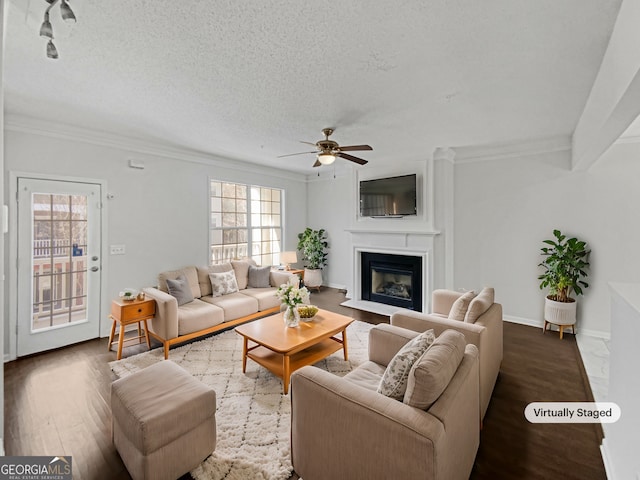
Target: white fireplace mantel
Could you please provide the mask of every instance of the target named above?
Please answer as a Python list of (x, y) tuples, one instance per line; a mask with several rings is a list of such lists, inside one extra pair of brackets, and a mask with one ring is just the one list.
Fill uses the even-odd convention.
[(429, 304), (434, 281), (434, 263), (433, 259), (434, 239), (440, 232), (430, 231), (393, 231), (370, 229), (350, 229), (346, 230), (351, 234), (351, 255), (353, 270), (351, 281), (347, 288), (347, 297), (356, 300), (362, 300), (362, 295), (360, 282), (361, 276), (361, 252), (367, 252), (414, 256), (422, 258), (422, 270), (423, 288), (422, 311), (429, 312)]

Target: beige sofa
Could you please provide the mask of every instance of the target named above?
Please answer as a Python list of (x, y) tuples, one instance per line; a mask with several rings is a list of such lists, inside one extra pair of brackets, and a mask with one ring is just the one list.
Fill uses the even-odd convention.
[[(418, 333), (382, 323), (371, 329), (369, 339), (369, 360), (342, 378), (315, 367), (307, 366), (293, 373), (291, 380), (291, 453), (294, 471), (305, 480), (340, 478), (354, 480), (419, 479), (467, 480), (470, 475), (478, 448), (480, 434), (478, 356), (477, 347), (466, 344), (463, 334), (451, 331), (437, 340), (447, 337), (436, 350), (433, 344), (417, 362), (436, 371), (430, 381), (423, 376), (410, 374), (407, 390), (402, 402), (376, 392), (387, 366), (396, 353)], [(411, 394), (414, 401), (417, 390), (424, 398), (433, 395), (421, 408), (408, 404), (407, 395)]]
[[(176, 270), (159, 273), (157, 288), (151, 287), (142, 289), (146, 295), (156, 301), (156, 316), (151, 321), (149, 335), (163, 343), (165, 360), (168, 358), (170, 346), (243, 323), (267, 315), (280, 311), (280, 303), (276, 295), (277, 287), (290, 281), (297, 282), (299, 277), (288, 272), (275, 270), (269, 272), (269, 287), (257, 288), (249, 287), (249, 268), (256, 265), (250, 260), (239, 260), (226, 263), (202, 267), (189, 266)], [(234, 272), (239, 291), (219, 296), (213, 296), (209, 273)], [(182, 275), (187, 279), (194, 300), (179, 306), (177, 299), (168, 293), (167, 279), (175, 280)]]
[(419, 332), (434, 329), (436, 336), (448, 328), (463, 332), (468, 342), (478, 347), (479, 353), (480, 393), (480, 403), (482, 419), (485, 416), (498, 375), (503, 356), (503, 327), (502, 306), (494, 301), (494, 290), (487, 287), (471, 300), (465, 311), (459, 311), (459, 315), (464, 315), (464, 319), (460, 316), (458, 320), (448, 318), (456, 301), (461, 297), (464, 293), (447, 290), (434, 290), (432, 297), (432, 313), (428, 314), (404, 310), (398, 311), (391, 316), (391, 324)]

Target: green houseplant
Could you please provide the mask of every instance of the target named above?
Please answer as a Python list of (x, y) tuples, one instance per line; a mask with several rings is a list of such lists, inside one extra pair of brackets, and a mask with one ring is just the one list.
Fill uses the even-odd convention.
[(327, 263), (327, 254), (326, 250), (329, 246), (327, 241), (326, 232), (324, 229), (315, 230), (308, 227), (302, 232), (298, 234), (298, 244), (297, 248), (301, 251), (302, 257), (306, 264), (304, 279), (306, 287), (319, 288), (322, 284), (322, 275), (321, 270)]
[(550, 246), (541, 247), (541, 253), (545, 259), (538, 265), (544, 268), (544, 273), (539, 276), (540, 284), (540, 289), (549, 288), (549, 296), (552, 300), (565, 303), (575, 301), (570, 297), (572, 290), (577, 295), (583, 294), (582, 288), (588, 288), (588, 284), (582, 279), (587, 277), (585, 270), (589, 265), (588, 256), (591, 250), (587, 250), (586, 243), (574, 237), (569, 239), (558, 230), (553, 230), (554, 240), (546, 240), (542, 242)]
[(590, 253), (585, 242), (573, 237), (569, 238), (556, 229), (553, 231), (554, 239), (542, 241), (546, 245), (541, 248), (541, 254), (545, 259), (538, 265), (545, 270), (538, 278), (541, 282), (540, 289), (549, 288), (549, 294), (545, 299), (544, 324), (543, 330), (547, 330), (548, 322), (559, 326), (561, 339), (564, 326), (574, 326), (576, 321), (576, 300), (571, 297), (572, 291), (577, 295), (581, 295), (588, 285), (584, 280), (587, 276), (586, 270), (589, 265), (588, 257)]

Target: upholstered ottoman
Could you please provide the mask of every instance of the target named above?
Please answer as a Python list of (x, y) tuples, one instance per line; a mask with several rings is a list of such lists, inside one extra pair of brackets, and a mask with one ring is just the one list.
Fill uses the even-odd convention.
[(114, 444), (133, 479), (176, 479), (196, 467), (215, 450), (216, 442), (216, 424), (215, 420), (216, 400), (215, 391), (194, 378), (183, 369), (168, 359), (115, 381), (111, 388), (112, 426), (112, 437)]

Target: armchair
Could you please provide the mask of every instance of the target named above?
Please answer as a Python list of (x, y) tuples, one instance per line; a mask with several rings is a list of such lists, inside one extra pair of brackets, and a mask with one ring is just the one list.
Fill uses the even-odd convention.
[(498, 375), (503, 356), (503, 329), (502, 306), (494, 301), (494, 293), (492, 288), (485, 288), (469, 303), (467, 313), (464, 320), (456, 320), (448, 318), (453, 305), (464, 293), (442, 289), (433, 291), (432, 298), (432, 304), (433, 312), (429, 314), (405, 310), (401, 310), (391, 315), (391, 325), (421, 332), (431, 329), (438, 335), (447, 329), (453, 329), (464, 334), (468, 343), (475, 345), (479, 351), (480, 395), (481, 418), (485, 416)]
[[(295, 372), (291, 378), (291, 442), (293, 467), (297, 474), (306, 480), (327, 479), (373, 480), (395, 478), (407, 478), (461, 480), (469, 478), (479, 444), (478, 353), (474, 345), (465, 345), (464, 337), (455, 332), (457, 345), (441, 342), (446, 352), (457, 350), (456, 360), (442, 387), (443, 391), (426, 410), (407, 405), (407, 393), (403, 402), (384, 396), (376, 391), (387, 365), (403, 346), (418, 333), (389, 325), (379, 325), (371, 329), (369, 340), (369, 360), (344, 377), (339, 377), (315, 367), (307, 366)], [(419, 376), (415, 374), (413, 387), (410, 377), (408, 391), (427, 387), (417, 384)], [(418, 362), (429, 354), (434, 344)]]

